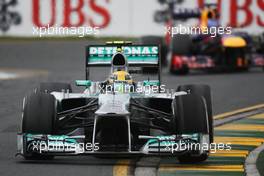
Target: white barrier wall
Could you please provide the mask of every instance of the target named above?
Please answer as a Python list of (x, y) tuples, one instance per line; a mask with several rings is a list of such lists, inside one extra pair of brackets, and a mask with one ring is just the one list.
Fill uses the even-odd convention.
[[(154, 35), (163, 35), (164, 31), (163, 25), (155, 23), (153, 19), (153, 15), (155, 11), (164, 8), (155, 0), (18, 0), (17, 4), (11, 4), (7, 6), (7, 11), (3, 11), (2, 4), (0, 4), (0, 15), (1, 19), (5, 16), (7, 20), (3, 21), (0, 20), (0, 31), (1, 36), (33, 36), (33, 27), (50, 26), (64, 27), (79, 26), (96, 26), (100, 28), (98, 36), (136, 36), (153, 34)], [(252, 33), (257, 33), (264, 32), (264, 0), (212, 0), (208, 2), (216, 2), (220, 3), (221, 13), (221, 19), (222, 25), (230, 25), (243, 26), (242, 30), (248, 31)], [(185, 7), (197, 7), (205, 0), (186, 0), (183, 5)], [(22, 20), (20, 24), (14, 24), (15, 22), (11, 20), (10, 12), (18, 13)], [(188, 26), (197, 23), (197, 20), (190, 20)], [(4, 28), (6, 31), (2, 32)]]

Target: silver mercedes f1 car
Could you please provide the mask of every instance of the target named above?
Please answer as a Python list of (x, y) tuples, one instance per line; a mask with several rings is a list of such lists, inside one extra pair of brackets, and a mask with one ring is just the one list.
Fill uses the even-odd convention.
[[(70, 83), (43, 83), (23, 99), (22, 127), (17, 136), (18, 154), (27, 159), (51, 159), (55, 156), (66, 155), (100, 155), (104, 156), (135, 155), (141, 156), (146, 155), (175, 156), (182, 162), (198, 162), (206, 160), (210, 152), (210, 145), (213, 141), (213, 127), (212, 110), (210, 88), (206, 85), (183, 85), (175, 89), (168, 89), (161, 83), (161, 65), (160, 50), (158, 45), (134, 45), (129, 42), (110, 42), (104, 45), (91, 45), (86, 47), (86, 80), (75, 80), (76, 86), (84, 86), (84, 91), (80, 93), (73, 93)], [(90, 68), (107, 66), (111, 74), (102, 81), (90, 81)], [(150, 79), (138, 81), (134, 80), (132, 74), (143, 74), (140, 68), (149, 67), (156, 68), (155, 79)]]

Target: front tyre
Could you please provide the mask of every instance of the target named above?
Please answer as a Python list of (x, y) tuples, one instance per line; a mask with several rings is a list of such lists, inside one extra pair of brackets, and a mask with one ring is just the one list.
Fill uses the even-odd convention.
[[(53, 134), (57, 111), (56, 110), (56, 101), (53, 95), (45, 93), (38, 92), (36, 93), (32, 93), (26, 96), (23, 103), (22, 124), (22, 133), (39, 134)], [(30, 153), (24, 152), (25, 156), (24, 154), (25, 159), (52, 159), (53, 157), (54, 156), (49, 156), (41, 155), (37, 153)]]
[[(174, 133), (179, 134), (193, 134), (197, 133), (208, 137), (208, 142), (205, 143), (210, 143), (209, 140), (209, 136), (208, 111), (206, 107), (206, 103), (205, 98), (197, 94), (191, 94), (193, 93), (185, 95), (179, 96), (177, 96), (174, 101), (173, 104), (174, 117), (172, 122), (174, 129)], [(205, 161), (207, 159), (209, 151), (203, 151), (203, 153), (199, 154), (200, 150), (194, 153), (191, 150), (184, 154), (178, 157), (178, 160), (182, 163), (192, 163)], [(196, 142), (202, 143), (202, 139), (199, 138), (200, 139)]]
[(209, 86), (207, 85), (202, 85), (196, 84), (198, 85), (182, 85), (178, 87), (177, 91), (181, 91), (190, 92), (191, 94), (195, 94), (205, 98), (206, 104), (206, 106), (208, 115), (209, 125), (209, 133), (210, 143), (213, 143), (214, 138), (213, 125), (212, 105), (211, 94), (211, 90)]

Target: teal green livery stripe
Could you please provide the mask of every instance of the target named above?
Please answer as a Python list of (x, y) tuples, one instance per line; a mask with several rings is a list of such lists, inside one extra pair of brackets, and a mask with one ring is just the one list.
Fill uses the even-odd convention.
[[(128, 62), (131, 61), (156, 61), (159, 59), (156, 57), (128, 57)], [(102, 61), (106, 62), (107, 61), (111, 61), (111, 58), (106, 58), (96, 57), (92, 57), (94, 58), (89, 58), (89, 62), (98, 62)]]

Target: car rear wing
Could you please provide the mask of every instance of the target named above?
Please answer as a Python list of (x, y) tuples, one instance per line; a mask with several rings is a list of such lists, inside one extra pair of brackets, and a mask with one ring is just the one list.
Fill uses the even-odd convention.
[(111, 64), (112, 58), (115, 53), (117, 53), (118, 49), (122, 49), (122, 53), (126, 56), (129, 68), (130, 67), (156, 67), (157, 72), (159, 76), (159, 81), (160, 79), (161, 62), (160, 53), (160, 47), (157, 45), (132, 45), (128, 43), (109, 43), (111, 44), (101, 45), (90, 45), (86, 47), (86, 78), (88, 81), (89, 77), (89, 67), (111, 66)]

